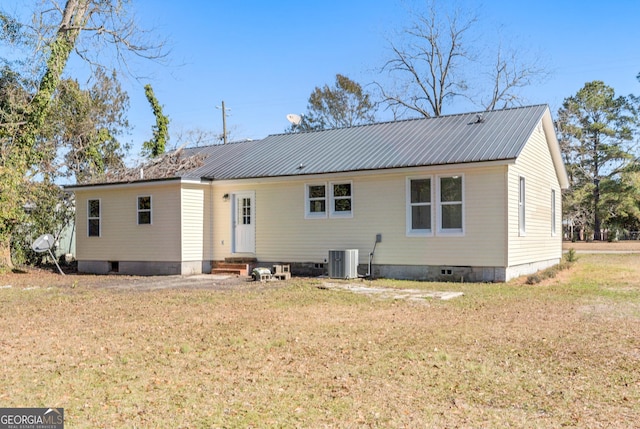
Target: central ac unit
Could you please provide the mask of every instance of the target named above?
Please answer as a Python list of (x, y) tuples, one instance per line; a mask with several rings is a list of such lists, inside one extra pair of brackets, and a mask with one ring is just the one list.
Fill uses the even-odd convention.
[(357, 270), (358, 266), (358, 249), (348, 249), (346, 250), (329, 250), (328, 269), (330, 278), (343, 278), (341, 279), (357, 278), (358, 274)]

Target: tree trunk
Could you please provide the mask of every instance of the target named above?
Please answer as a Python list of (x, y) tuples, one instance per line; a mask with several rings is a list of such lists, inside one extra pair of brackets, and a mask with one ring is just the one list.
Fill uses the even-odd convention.
[(46, 119), (47, 113), (51, 105), (51, 101), (60, 81), (61, 76), (81, 30), (87, 22), (89, 16), (88, 11), (89, 4), (88, 0), (68, 0), (65, 6), (62, 19), (55, 38), (51, 44), (49, 56), (46, 62), (46, 68), (36, 93), (31, 103), (26, 122), (20, 133), (18, 141), (19, 147), (27, 153), (26, 168), (30, 165), (32, 156), (38, 156), (31, 153), (37, 137)]
[(11, 251), (9, 241), (8, 239), (7, 242), (0, 242), (0, 272), (6, 269), (11, 269), (14, 267), (11, 258)]
[[(14, 145), (3, 158), (0, 167), (0, 174), (6, 168), (13, 178), (24, 178), (29, 168), (36, 163), (40, 155), (34, 148), (37, 139), (45, 122), (53, 96), (59, 84), (60, 78), (81, 31), (84, 27), (91, 13), (89, 9), (90, 0), (67, 0), (61, 21), (54, 40), (49, 46), (50, 52), (46, 62), (45, 72), (39, 84), (38, 89), (30, 103), (25, 120), (18, 130)], [(16, 214), (22, 210), (22, 198), (5, 199), (1, 201), (5, 206), (0, 212), (0, 225), (7, 225), (17, 222)], [(11, 260), (10, 238), (0, 241), (0, 269), (13, 267)], [(7, 230), (0, 230), (1, 236), (10, 236)], [(16, 186), (17, 181), (9, 186)], [(0, 177), (5, 178), (3, 173)]]
[(594, 241), (599, 241), (602, 239), (601, 234), (601, 220), (599, 214), (599, 202), (600, 198), (599, 179), (594, 180), (595, 184), (594, 193)]

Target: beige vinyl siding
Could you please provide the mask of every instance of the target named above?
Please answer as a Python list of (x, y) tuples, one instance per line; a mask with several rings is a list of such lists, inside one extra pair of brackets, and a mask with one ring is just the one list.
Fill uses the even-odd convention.
[[(210, 261), (214, 260), (214, 245), (215, 239), (214, 226), (217, 219), (214, 220), (213, 205), (213, 201), (214, 190), (213, 186), (209, 185), (204, 188), (203, 227), (203, 260)], [(221, 201), (217, 202), (221, 204)]]
[[(545, 135), (540, 125), (533, 133), (514, 165), (510, 166), (509, 171), (509, 262), (510, 266), (548, 260), (561, 257), (561, 194), (560, 187)], [(526, 232), (523, 236), (519, 232), (519, 222), (518, 201), (520, 176), (525, 178), (525, 217)], [(556, 235), (552, 236), (551, 205), (551, 190), (555, 190), (556, 198)]]
[[(179, 184), (148, 186), (129, 186), (107, 189), (99, 187), (89, 190), (76, 190), (77, 252), (79, 259), (86, 260), (117, 261), (180, 261), (180, 188)], [(88, 199), (99, 199), (101, 204), (101, 237), (87, 237), (87, 203)], [(137, 225), (137, 196), (152, 196), (152, 225)]]
[(181, 232), (182, 238), (182, 261), (199, 261), (203, 260), (204, 242), (205, 194), (206, 188), (202, 186), (194, 185), (183, 185), (181, 190), (182, 212)]
[[(428, 264), (441, 265), (468, 266), (504, 266), (506, 262), (505, 244), (506, 240), (505, 221), (505, 209), (504, 204), (506, 191), (505, 178), (506, 166), (497, 166), (490, 168), (471, 168), (439, 172), (435, 178), (450, 175), (462, 174), (464, 178), (464, 231), (462, 236), (455, 236), (439, 235), (436, 228), (436, 234), (432, 237), (427, 237), (425, 242), (427, 251), (424, 257)], [(436, 197), (435, 205), (439, 204)]]
[[(333, 175), (249, 184), (214, 182), (214, 261), (231, 256), (231, 203), (223, 201), (223, 194), (246, 190), (256, 190), (256, 258), (265, 261), (300, 262), (325, 262), (330, 249), (359, 249), (360, 263), (366, 263), (377, 234), (382, 234), (382, 242), (377, 246), (374, 263), (383, 264), (504, 266), (506, 259), (505, 248), (506, 236), (505, 223), (506, 167), (502, 165), (483, 168), (462, 167), (454, 170), (430, 169), (393, 174), (349, 175)], [(408, 237), (406, 233), (406, 177), (431, 175), (435, 183), (437, 175), (464, 175), (465, 197), (465, 231), (463, 236)], [(352, 218), (305, 219), (305, 184), (331, 183), (349, 180), (352, 184)], [(436, 205), (432, 204), (434, 219)]]

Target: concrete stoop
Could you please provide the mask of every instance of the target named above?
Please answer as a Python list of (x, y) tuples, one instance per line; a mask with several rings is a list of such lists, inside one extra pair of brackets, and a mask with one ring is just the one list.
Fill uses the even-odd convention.
[(248, 277), (257, 263), (257, 259), (251, 258), (234, 257), (232, 258), (227, 258), (223, 261), (212, 261), (212, 267), (211, 274), (233, 274), (241, 276)]

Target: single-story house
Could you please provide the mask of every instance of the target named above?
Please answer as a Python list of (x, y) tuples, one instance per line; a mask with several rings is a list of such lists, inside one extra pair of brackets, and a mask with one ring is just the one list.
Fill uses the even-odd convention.
[(561, 190), (568, 187), (568, 180), (548, 105), (536, 105), (487, 112), (449, 115), (435, 118), (405, 120), (314, 132), (272, 135), (260, 140), (185, 149), (185, 156), (199, 154), (205, 158), (200, 166), (166, 179), (70, 186), (66, 188), (76, 193), (77, 257), (80, 272), (156, 275), (210, 273), (215, 263), (231, 259), (254, 260), (258, 265), (291, 264), (292, 273), (319, 274), (326, 273), (330, 251), (346, 250), (357, 257), (357, 271), (379, 277), (422, 279), (448, 278), (471, 281), (504, 281), (557, 264), (562, 256)]

